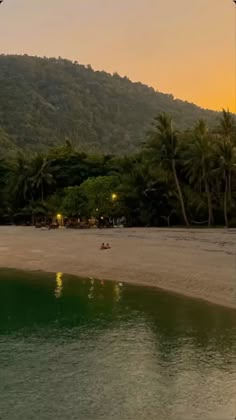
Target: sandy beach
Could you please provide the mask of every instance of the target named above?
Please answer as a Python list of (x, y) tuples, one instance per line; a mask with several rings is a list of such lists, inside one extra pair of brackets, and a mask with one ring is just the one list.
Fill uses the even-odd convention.
[[(86, 230), (73, 230), (61, 229), (48, 231), (29, 227), (0, 227), (0, 267), (30, 270), (41, 270), (49, 272), (61, 272), (80, 276), (111, 280), (120, 281), (156, 287), (229, 307), (236, 309), (236, 231), (223, 229), (217, 230), (149, 229), (140, 228), (134, 229)], [(101, 242), (109, 242), (113, 247), (109, 250), (103, 251), (99, 249)]]

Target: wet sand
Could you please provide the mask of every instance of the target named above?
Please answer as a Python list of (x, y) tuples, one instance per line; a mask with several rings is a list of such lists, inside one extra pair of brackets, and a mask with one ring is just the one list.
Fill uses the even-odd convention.
[[(149, 229), (142, 228), (136, 229), (80, 230), (71, 230), (61, 229), (48, 231), (29, 227), (0, 227), (0, 267), (13, 268), (28, 270), (41, 270), (49, 272), (62, 272), (87, 277), (120, 281), (156, 287), (195, 298), (230, 307), (236, 309), (236, 230), (221, 229), (217, 230)], [(99, 249), (102, 242), (109, 242), (113, 248), (104, 252)]]

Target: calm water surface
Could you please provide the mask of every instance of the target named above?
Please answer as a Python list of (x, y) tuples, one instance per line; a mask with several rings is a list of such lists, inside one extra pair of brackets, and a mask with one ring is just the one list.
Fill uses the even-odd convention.
[(117, 419), (121, 420), (158, 419), (162, 420), (183, 419), (234, 419), (236, 403), (236, 316), (235, 312), (151, 290), (113, 283), (79, 279), (60, 274), (52, 275), (22, 273), (2, 270), (0, 274), (0, 420), (26, 420)]

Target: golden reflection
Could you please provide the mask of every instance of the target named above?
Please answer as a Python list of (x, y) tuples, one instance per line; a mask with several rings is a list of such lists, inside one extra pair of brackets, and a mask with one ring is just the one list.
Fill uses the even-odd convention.
[(63, 289), (63, 281), (62, 276), (63, 278), (63, 273), (59, 272), (57, 273), (56, 274), (56, 286), (55, 291), (54, 293), (56, 298), (61, 298)]
[(89, 299), (93, 299), (94, 297), (94, 280), (91, 276), (90, 281), (91, 285), (89, 289), (88, 298)]
[(122, 288), (123, 284), (121, 283), (116, 284), (118, 283), (116, 283), (114, 287), (114, 289), (115, 301), (118, 302), (120, 301), (122, 293)]

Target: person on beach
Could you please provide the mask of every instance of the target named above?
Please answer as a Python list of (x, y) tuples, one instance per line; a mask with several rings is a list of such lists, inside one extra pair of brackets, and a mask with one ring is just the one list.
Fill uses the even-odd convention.
[(102, 243), (100, 249), (103, 250), (111, 249), (111, 247), (109, 243), (108, 242), (105, 246), (105, 243)]

